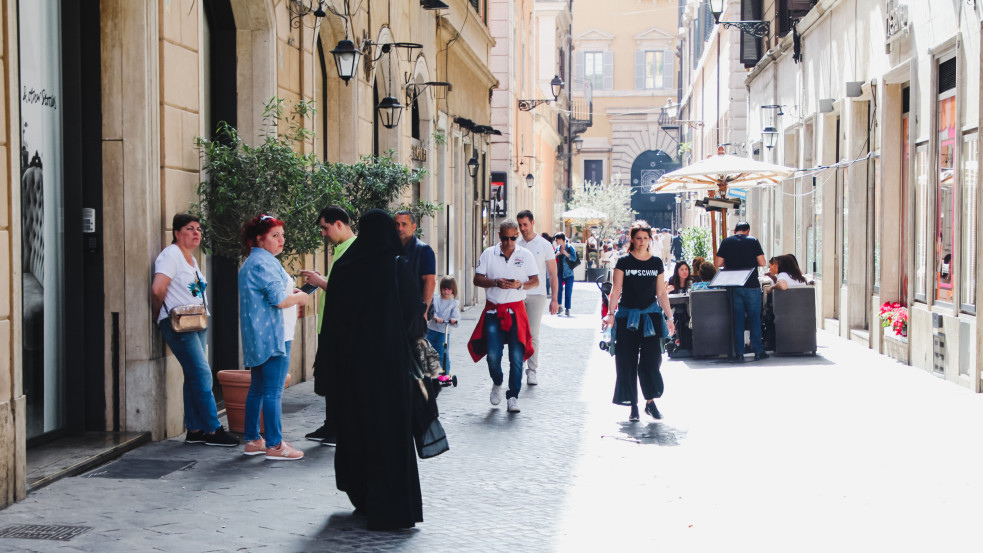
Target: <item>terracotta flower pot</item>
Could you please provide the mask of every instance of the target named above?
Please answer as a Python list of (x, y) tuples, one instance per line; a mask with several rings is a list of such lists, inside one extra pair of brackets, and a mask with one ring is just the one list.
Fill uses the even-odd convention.
[[(251, 381), (251, 370), (222, 370), (217, 373), (218, 379), (222, 387), (229, 430), (238, 433), (244, 433), (245, 405), (247, 396)], [(291, 382), (291, 376), (288, 371), (284, 384), (285, 388)], [(264, 431), (262, 413), (260, 419), (260, 432)]]

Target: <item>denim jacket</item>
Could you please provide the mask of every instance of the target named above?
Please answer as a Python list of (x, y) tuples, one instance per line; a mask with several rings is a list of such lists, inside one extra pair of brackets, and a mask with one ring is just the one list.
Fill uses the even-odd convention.
[(574, 270), (570, 262), (575, 262), (578, 258), (576, 249), (568, 243), (564, 245), (570, 255), (569, 258), (564, 257), (559, 252), (557, 253), (558, 273), (559, 278), (564, 279), (569, 278), (574, 276)]
[[(634, 308), (622, 308), (621, 306), (615, 314), (615, 318), (627, 318), (627, 329), (635, 331), (638, 331), (640, 322), (642, 325), (643, 336), (647, 338), (656, 336), (656, 330), (650, 316), (642, 317), (642, 315), (658, 314), (664, 317), (664, 313), (657, 299), (652, 304), (647, 307), (642, 309)], [(667, 325), (663, 322), (661, 326), (661, 332), (658, 337), (662, 340), (660, 350), (664, 350), (665, 343), (669, 338)], [(615, 345), (617, 340), (616, 331), (617, 324), (611, 327), (611, 342), (612, 346), (608, 350), (611, 355), (615, 355), (616, 349)]]
[(282, 309), (276, 307), (287, 298), (286, 288), (291, 279), (275, 256), (265, 249), (254, 247), (239, 271), (240, 323), (244, 361), (245, 367), (255, 367), (261, 365), (272, 357), (286, 355), (283, 316)]

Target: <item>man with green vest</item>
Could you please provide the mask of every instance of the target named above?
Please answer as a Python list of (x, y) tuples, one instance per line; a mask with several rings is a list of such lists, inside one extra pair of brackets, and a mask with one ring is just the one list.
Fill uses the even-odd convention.
[[(317, 271), (305, 270), (300, 271), (301, 275), (305, 277), (306, 282), (318, 286), (322, 291), (326, 289), (333, 265), (343, 255), (357, 238), (350, 227), (350, 219), (346, 211), (338, 205), (332, 205), (322, 210), (319, 215), (319, 225), (321, 229), (321, 235), (327, 239), (334, 247), (333, 261), (327, 270), (326, 276), (322, 277)], [(326, 397), (326, 412), (324, 424), (320, 428), (304, 436), (309, 440), (321, 442), (325, 446), (336, 446), (336, 432), (335, 423), (331, 418)], [(318, 335), (321, 331), (324, 311), (324, 294), (321, 294), (319, 299), (317, 323)]]

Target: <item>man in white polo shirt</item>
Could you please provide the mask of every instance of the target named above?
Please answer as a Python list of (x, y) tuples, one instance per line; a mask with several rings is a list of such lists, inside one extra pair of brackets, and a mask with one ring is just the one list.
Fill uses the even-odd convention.
[(486, 249), (480, 256), (473, 281), (475, 285), (486, 289), (486, 305), (468, 344), (468, 349), (475, 363), (487, 354), (489, 373), (493, 383), (490, 399), (492, 406), (501, 403), (501, 388), (504, 378), (501, 365), (504, 346), (508, 342), (510, 367), (509, 386), (506, 396), (508, 413), (519, 413), (517, 398), (521, 388), (523, 362), (535, 352), (524, 301), (527, 290), (535, 288), (539, 285), (539, 270), (534, 256), (524, 248), (517, 246), (518, 226), (515, 221), (507, 220), (500, 225), (499, 232), (501, 243)]
[[(557, 299), (558, 286), (556, 261), (553, 246), (535, 231), (533, 213), (528, 210), (518, 212), (517, 220), (521, 237), (517, 242), (519, 246), (528, 250), (533, 254), (539, 270), (540, 282), (535, 288), (527, 290), (524, 302), (527, 312), (534, 351), (533, 355), (528, 359), (526, 371), (526, 381), (528, 385), (538, 385), (537, 377), (540, 327), (548, 296), (550, 314), (556, 314), (559, 310)], [(550, 290), (545, 286), (548, 279)], [(549, 279), (544, 278), (548, 273)]]

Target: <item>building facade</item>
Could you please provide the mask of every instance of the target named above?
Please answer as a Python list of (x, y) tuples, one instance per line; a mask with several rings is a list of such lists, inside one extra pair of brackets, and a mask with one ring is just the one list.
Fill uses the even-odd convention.
[[(396, 161), (429, 171), (427, 177), (404, 197), (443, 203), (437, 217), (423, 221), (424, 239), (435, 247), (439, 275), (454, 275), (462, 285), (465, 304), (475, 301), (470, 281), (482, 244), (483, 204), (489, 197), (488, 139), (464, 130), (458, 121), (490, 124), (490, 92), (498, 83), (490, 69), (492, 39), (483, 1), (447, 0), (448, 9), (427, 11), (418, 0), (374, 2), (267, 0), (29, 1), (1, 0), (3, 128), (0, 135), (7, 189), (0, 211), (0, 340), (3, 350), (0, 385), (0, 506), (26, 496), (31, 453), (35, 445), (86, 432), (142, 432), (157, 440), (183, 433), (182, 370), (154, 327), (149, 294), (154, 258), (171, 240), (170, 218), (196, 201), (196, 185), (203, 178), (194, 137), (211, 137), (220, 120), (234, 125), (247, 143), (256, 144), (263, 136), (262, 106), (276, 95), (288, 103), (313, 99), (319, 111), (309, 125), (317, 137), (301, 147), (330, 162), (349, 162), (391, 150)], [(218, 292), (232, 270), (199, 252), (199, 263), (208, 271), (212, 328), (209, 348), (214, 369), (240, 368), (235, 321), (222, 323), (224, 308)], [(294, 342), (291, 370), (294, 383), (309, 378), (317, 342), (313, 300), (304, 309)], [(365, 53), (355, 76), (346, 84), (337, 75), (331, 50), (346, 37)], [(394, 130), (379, 125), (378, 99), (391, 94), (407, 107)], [(313, 256), (304, 264), (324, 270), (325, 256)], [(476, 179), (469, 176), (467, 162), (474, 157), (479, 163)]]
[[(772, 26), (772, 37), (744, 80), (748, 91), (747, 143), (758, 158), (802, 169), (779, 187), (748, 194), (748, 216), (754, 229), (758, 227), (767, 255), (792, 252), (816, 279), (819, 326), (896, 357), (974, 391), (980, 391), (980, 330), (976, 313), (980, 276), (977, 220), (981, 209), (978, 191), (980, 104), (980, 6), (974, 2), (941, 3), (887, 0), (823, 0), (813, 5), (790, 1), (754, 6)], [(899, 302), (909, 309), (907, 338), (898, 337), (889, 329), (882, 329), (878, 317), (882, 302)], [(777, 132), (772, 143), (764, 129), (771, 125)]]
[(573, 99), (593, 102), (592, 126), (583, 133), (583, 144), (572, 165), (572, 181), (576, 187), (585, 182), (618, 182), (633, 189), (632, 207), (640, 217), (659, 229), (681, 226), (680, 211), (672, 194), (651, 194), (648, 189), (664, 173), (678, 168), (680, 136), (677, 128), (660, 124), (661, 111), (669, 98), (678, 101), (678, 74), (677, 51), (681, 4), (678, 0), (621, 0), (613, 2), (576, 2), (573, 7), (574, 81)]

